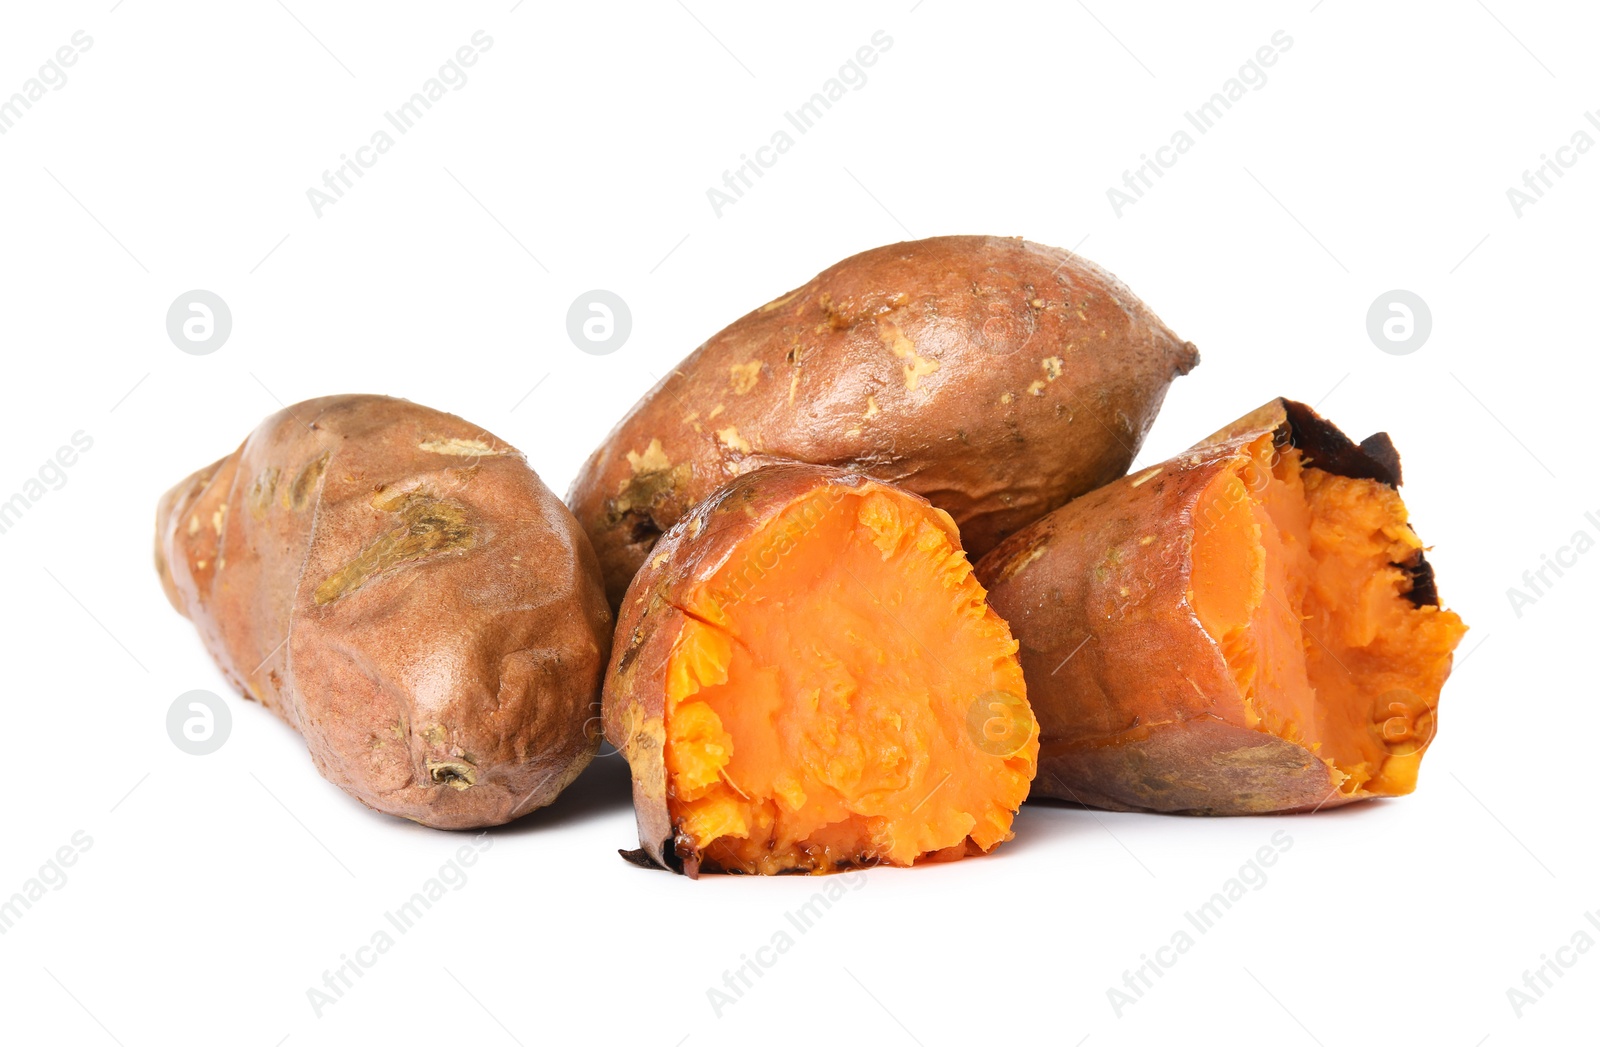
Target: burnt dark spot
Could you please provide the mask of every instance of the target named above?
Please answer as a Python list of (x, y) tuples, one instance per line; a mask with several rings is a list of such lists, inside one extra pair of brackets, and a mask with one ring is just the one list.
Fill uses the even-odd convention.
[(468, 789), (476, 783), (477, 769), (464, 760), (440, 761), (428, 760), (427, 769), (432, 782), (458, 790)]
[(677, 492), (692, 479), (692, 467), (684, 462), (674, 467), (638, 474), (626, 482), (617, 496), (606, 503), (606, 527), (621, 529), (631, 543), (652, 545), (663, 531), (657, 518), (676, 516)]
[(624, 515), (621, 522), (625, 528), (629, 543), (652, 545), (664, 531), (648, 512), (634, 510)]
[(1433, 568), (1420, 552), (1411, 563), (1393, 565), (1407, 573), (1411, 581), (1410, 589), (1404, 595), (1416, 607), (1439, 606), (1439, 600)]
[(618, 850), (619, 855), (628, 863), (644, 868), (654, 870), (662, 870), (661, 865), (642, 848), (630, 850)]
[(618, 674), (626, 673), (637, 658), (642, 648), (645, 636), (645, 632), (642, 625), (633, 630), (629, 644), (622, 654), (618, 662), (617, 669)]
[(1308, 464), (1314, 464), (1325, 472), (1356, 479), (1371, 479), (1395, 488), (1401, 481), (1399, 457), (1386, 433), (1374, 434), (1358, 445), (1330, 422), (1302, 403), (1285, 400), (1283, 404), (1288, 423), (1289, 438), (1293, 445), (1301, 450)]

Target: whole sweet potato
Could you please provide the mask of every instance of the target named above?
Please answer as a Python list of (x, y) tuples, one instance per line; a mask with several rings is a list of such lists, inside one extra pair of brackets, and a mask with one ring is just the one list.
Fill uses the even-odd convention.
[(267, 419), (233, 454), (191, 476), (161, 499), (157, 523), (157, 566), (169, 600), (194, 623), (224, 673), (243, 693), (269, 707), (304, 736), (314, 763), (325, 777), (374, 809), (442, 829), (497, 825), (550, 802), (595, 755), (599, 737), (593, 719), (612, 627), (593, 552), (573, 517), (510, 446), (460, 418), (382, 396), (337, 396), (299, 403)]
[(1135, 456), (1173, 378), (1192, 369), (1199, 357), (1114, 277), (1072, 253), (1012, 238), (952, 236), (883, 246), (849, 258), (732, 324), (689, 355), (632, 409), (580, 471), (567, 499), (596, 547), (614, 607), (659, 535), (730, 477), (776, 461), (844, 466), (920, 494), (953, 516), (972, 555), (983, 555), (1001, 538), (1070, 499), (1120, 476)]
[(988, 609), (950, 517), (918, 496), (835, 468), (783, 464), (743, 475), (715, 492), (668, 532), (634, 582), (620, 622), (604, 699), (606, 734), (631, 763), (641, 848), (633, 858), (697, 876), (701, 870), (751, 873), (820, 872), (872, 864), (908, 865), (988, 852), (1011, 837), (1011, 822), (1033, 776), (1038, 737), (1007, 623)]
[(1280, 398), (1178, 456), (1081, 497), (1007, 539), (977, 564), (978, 577), (1019, 640), (1030, 700), (1041, 726), (1040, 772), (1034, 793), (1111, 809), (1223, 814), (1296, 811), (1412, 792), (1423, 753), (1434, 737), (1439, 696), (1465, 625), (1440, 606), (1431, 571), (1399, 497), (1400, 461), (1385, 433), (1357, 445), (1304, 405)]

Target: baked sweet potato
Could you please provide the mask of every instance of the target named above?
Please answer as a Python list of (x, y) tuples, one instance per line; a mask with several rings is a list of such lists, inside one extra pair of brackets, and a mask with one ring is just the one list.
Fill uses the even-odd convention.
[(1124, 475), (1174, 378), (1191, 370), (1199, 356), (1110, 274), (1072, 253), (1012, 238), (951, 236), (879, 247), (847, 259), (735, 322), (694, 351), (637, 403), (583, 467), (567, 498), (596, 548), (614, 608), (659, 535), (733, 475), (785, 461), (842, 466), (923, 495), (955, 518), (969, 553), (980, 557), (1001, 538), (1075, 496)]
[(1171, 460), (1081, 497), (1007, 539), (977, 565), (977, 575), (1018, 638), (1032, 706), (1042, 726), (1038, 794), (1116, 810), (1241, 814), (1305, 810), (1413, 791), (1422, 754), (1434, 736), (1440, 690), (1465, 627), (1455, 613), (1440, 608), (1432, 572), (1397, 491), (1401, 463), (1385, 433), (1357, 445), (1303, 404), (1279, 398)]
[(741, 476), (720, 489), (667, 532), (628, 592), (603, 697), (607, 737), (630, 761), (642, 851), (631, 856), (696, 876), (701, 870), (749, 873), (820, 872), (879, 863), (902, 866), (989, 851), (1011, 836), (1011, 821), (1034, 775), (1037, 735), (1013, 641), (1004, 621), (987, 608), (950, 516), (920, 497), (836, 468), (781, 464)]
[(171, 604), (193, 621), (224, 674), (245, 695), (263, 703), (302, 734), (323, 776), (374, 809), (442, 829), (497, 825), (550, 802), (592, 758), (599, 745), (595, 704), (609, 650), (611, 620), (592, 549), (571, 515), (511, 446), (457, 417), (385, 396), (335, 396), (298, 404), (270, 417), (232, 454), (181, 483), (160, 500), (156, 563)]

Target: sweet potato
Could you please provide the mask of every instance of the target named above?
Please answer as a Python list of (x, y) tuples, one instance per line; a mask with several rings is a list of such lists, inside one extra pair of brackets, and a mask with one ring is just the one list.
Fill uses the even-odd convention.
[(1031, 702), (1042, 727), (1038, 794), (1111, 809), (1222, 814), (1298, 811), (1413, 791), (1422, 754), (1434, 736), (1439, 695), (1465, 627), (1455, 613), (1440, 608), (1433, 575), (1396, 489), (1401, 480), (1399, 458), (1385, 433), (1356, 445), (1305, 405), (1280, 398), (1174, 458), (1081, 497), (1007, 539), (977, 565), (978, 576), (1019, 640)]
[(596, 548), (614, 607), (659, 535), (730, 477), (769, 464), (790, 461), (845, 467), (923, 495), (953, 516), (973, 557), (986, 553), (1001, 538), (1075, 496), (1122, 475), (1135, 456), (1173, 378), (1194, 367), (1199, 356), (1112, 276), (1071, 253), (1013, 238), (952, 236), (880, 247), (847, 259), (732, 324), (693, 352), (636, 404), (581, 470), (567, 498)]
[(183, 481), (160, 501), (157, 526), (157, 567), (171, 604), (191, 619), (231, 684), (275, 712), (303, 735), (316, 767), (325, 777), (374, 809), (442, 829), (497, 825), (546, 804), (591, 760), (599, 744), (596, 701), (609, 648), (611, 620), (592, 549), (573, 518), (512, 447), (464, 420), (407, 402), (379, 396), (337, 396), (300, 403), (269, 418), (232, 454)]
[(1033, 776), (1038, 735), (1006, 622), (988, 610), (950, 516), (917, 496), (835, 468), (782, 464), (741, 476), (717, 491), (668, 531), (628, 591), (604, 695), (606, 736), (630, 762), (642, 850), (631, 857), (684, 872), (820, 872), (879, 863), (902, 866), (989, 851), (1011, 836), (1011, 822)]

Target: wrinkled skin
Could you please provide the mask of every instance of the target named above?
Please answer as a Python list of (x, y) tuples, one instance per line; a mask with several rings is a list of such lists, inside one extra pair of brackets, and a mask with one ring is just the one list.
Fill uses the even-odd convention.
[(730, 477), (785, 460), (847, 468), (920, 494), (952, 515), (972, 556), (981, 556), (1002, 538), (1067, 501), (1124, 474), (1143, 441), (1172, 379), (1194, 367), (1199, 357), (1113, 276), (1074, 254), (1014, 238), (951, 236), (885, 246), (854, 256), (738, 320), (689, 355), (630, 411), (583, 467), (567, 498), (598, 553), (613, 608), (660, 535)]
[(597, 752), (596, 701), (609, 648), (611, 620), (591, 547), (567, 510), (509, 445), (459, 418), (387, 396), (336, 396), (300, 403), (267, 419), (233, 454), (193, 475), (161, 498), (155, 555), (162, 583), (172, 605), (192, 620), (223, 673), (245, 695), (264, 704), (304, 736), (314, 763), (324, 776), (373, 809), (442, 829), (498, 825), (550, 802)]
[[(1200, 502), (1213, 478), (1239, 461), (1252, 441), (1271, 433), (1277, 448), (1297, 447), (1326, 472), (1399, 486), (1400, 460), (1385, 433), (1356, 444), (1303, 404), (1278, 398), (1172, 459), (1086, 494), (1008, 538), (977, 564), (976, 574), (1018, 640), (1031, 704), (1040, 724), (1041, 748), (1034, 794), (1107, 809), (1229, 815), (1301, 811), (1343, 805), (1371, 794), (1338, 792), (1339, 775), (1313, 752), (1246, 723), (1224, 654), (1197, 618), (1189, 597), (1194, 533), (1207, 510)], [(1421, 552), (1402, 566), (1410, 575), (1409, 600), (1416, 606), (1438, 606), (1432, 571)]]

